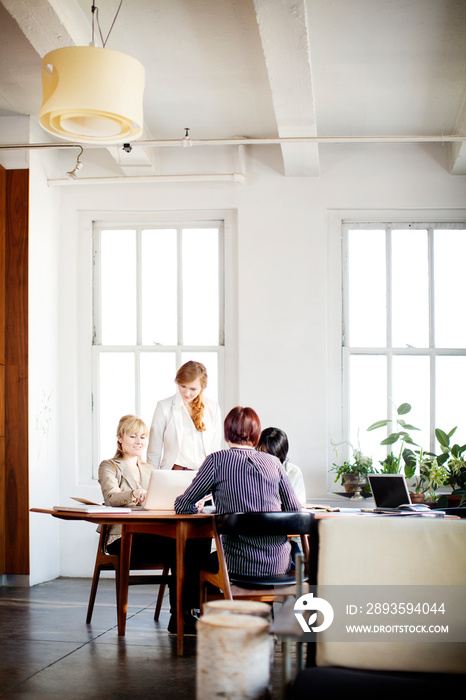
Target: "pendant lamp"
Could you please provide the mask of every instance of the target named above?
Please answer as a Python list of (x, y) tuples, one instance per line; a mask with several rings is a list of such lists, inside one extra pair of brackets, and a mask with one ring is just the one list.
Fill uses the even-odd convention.
[(39, 115), (39, 122), (45, 130), (64, 139), (79, 143), (110, 144), (133, 140), (141, 136), (143, 123), (143, 97), (145, 74), (143, 65), (133, 57), (117, 51), (92, 46), (67, 47), (54, 50), (45, 55), (42, 61), (42, 77), (43, 101)]

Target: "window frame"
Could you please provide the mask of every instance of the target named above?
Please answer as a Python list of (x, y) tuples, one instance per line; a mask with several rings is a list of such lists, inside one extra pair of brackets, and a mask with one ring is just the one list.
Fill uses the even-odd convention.
[[(77, 282), (77, 295), (79, 308), (77, 329), (78, 337), (78, 372), (82, 380), (77, 388), (78, 402), (77, 423), (80, 436), (78, 443), (79, 464), (78, 469), (78, 479), (80, 483), (95, 483), (99, 461), (98, 438), (98, 375), (96, 359), (101, 352), (175, 352), (178, 360), (182, 353), (193, 351), (200, 352), (215, 352), (218, 357), (218, 399), (222, 414), (224, 406), (237, 400), (237, 389), (238, 353), (234, 340), (237, 336), (237, 255), (236, 212), (232, 210), (216, 211), (157, 212), (81, 212), (80, 217), (80, 236), (78, 248), (79, 268)], [(224, 323), (220, 326), (219, 345), (211, 346), (184, 346), (180, 344), (169, 346), (101, 346), (94, 342), (98, 335), (94, 323), (95, 300), (94, 295), (95, 244), (94, 228), (128, 229), (169, 228), (199, 228), (204, 227), (219, 228), (219, 283), (221, 295), (219, 302), (219, 318)]]
[[(429, 357), (430, 369), (430, 392), (431, 398), (429, 431), (432, 451), (435, 445), (434, 425), (435, 419), (435, 390), (435, 357), (440, 356), (466, 355), (466, 348), (436, 348), (434, 344), (433, 308), (432, 287), (429, 279), (429, 346), (425, 348), (395, 348), (388, 345), (391, 338), (387, 338), (387, 346), (374, 348), (352, 348), (346, 344), (347, 334), (347, 322), (348, 260), (346, 230), (353, 228), (380, 229), (389, 226), (393, 229), (408, 228), (429, 229), (429, 277), (433, 268), (432, 242), (433, 230), (440, 228), (466, 228), (466, 209), (422, 211), (407, 210), (403, 212), (386, 210), (372, 211), (354, 211), (332, 210), (328, 212), (328, 313), (328, 385), (329, 417), (327, 429), (327, 452), (329, 469), (334, 462), (351, 458), (349, 442), (349, 359), (351, 354), (364, 354), (385, 355), (389, 364), (395, 355), (420, 355)], [(387, 416), (392, 414), (393, 408), (390, 402), (390, 368), (387, 372)], [(327, 472), (327, 487), (330, 492), (335, 491), (334, 474)], [(387, 301), (387, 314), (390, 318), (390, 310)], [(338, 443), (338, 458), (334, 453)], [(387, 286), (391, 283), (387, 274)]]

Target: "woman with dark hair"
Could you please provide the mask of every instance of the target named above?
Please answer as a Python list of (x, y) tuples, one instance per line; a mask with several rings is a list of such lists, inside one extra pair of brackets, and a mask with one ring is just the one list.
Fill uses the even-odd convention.
[(303, 476), (300, 468), (290, 462), (288, 458), (289, 444), (288, 437), (284, 431), (274, 427), (269, 427), (262, 431), (257, 447), (259, 451), (274, 455), (280, 460), (286, 472), (296, 494), (302, 505), (304, 506), (306, 502), (306, 494)]
[[(275, 456), (255, 450), (261, 433), (260, 419), (252, 408), (237, 406), (229, 412), (224, 423), (224, 435), (230, 449), (215, 452), (208, 456), (186, 491), (175, 500), (175, 512), (180, 513), (196, 513), (198, 500), (211, 493), (217, 513), (289, 511), (301, 511), (301, 505), (279, 460)], [(287, 573), (292, 565), (290, 553), (291, 548), (286, 536), (245, 537), (241, 536), (224, 536), (223, 543), (229, 572), (237, 574), (266, 576)]]
[(207, 370), (201, 362), (188, 361), (178, 369), (175, 379), (178, 389), (177, 393), (173, 396), (158, 402), (154, 413), (150, 430), (147, 455), (148, 461), (154, 468), (171, 469), (184, 469), (197, 470), (209, 453), (221, 448), (221, 419), (219, 405), (214, 401), (204, 396), (204, 391), (207, 386)]

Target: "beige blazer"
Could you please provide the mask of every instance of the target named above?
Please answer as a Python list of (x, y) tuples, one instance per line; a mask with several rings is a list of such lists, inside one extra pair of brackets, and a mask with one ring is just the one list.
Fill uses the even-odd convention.
[[(138, 487), (136, 482), (133, 477), (125, 460), (119, 459), (109, 459), (101, 462), (98, 472), (98, 480), (101, 487), (105, 505), (116, 507), (134, 507), (131, 492)], [(141, 474), (141, 487), (147, 490), (152, 469), (151, 464), (139, 462)], [(121, 525), (112, 525), (109, 529), (109, 535), (119, 535), (121, 532)]]
[[(183, 403), (181, 395), (178, 393), (157, 403), (150, 429), (147, 456), (148, 462), (156, 468), (171, 469), (176, 462), (179, 452), (183, 435)], [(218, 404), (212, 400), (204, 397), (205, 406), (204, 419), (206, 430), (201, 433), (205, 455), (206, 458), (210, 453), (221, 449), (222, 429), (220, 410)]]

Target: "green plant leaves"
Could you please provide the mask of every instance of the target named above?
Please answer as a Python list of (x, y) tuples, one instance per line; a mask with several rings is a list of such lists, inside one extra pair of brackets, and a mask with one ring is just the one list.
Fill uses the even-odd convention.
[(369, 431), (382, 427), (387, 426), (391, 421), (388, 419), (384, 420), (381, 420), (374, 423), (370, 425), (367, 429)]
[(436, 428), (435, 430), (435, 434), (438, 441), (441, 447), (449, 448), (449, 438), (450, 436), (446, 434), (442, 429)]
[(408, 433), (404, 431), (399, 431), (401, 432), (393, 433), (383, 440), (381, 441), (380, 445), (392, 445), (400, 439), (405, 443), (416, 445), (417, 443), (414, 442)]
[(400, 420), (397, 421), (400, 426), (401, 426), (407, 430), (420, 430), (420, 429), (410, 424), (405, 422), (405, 421), (400, 419)]

